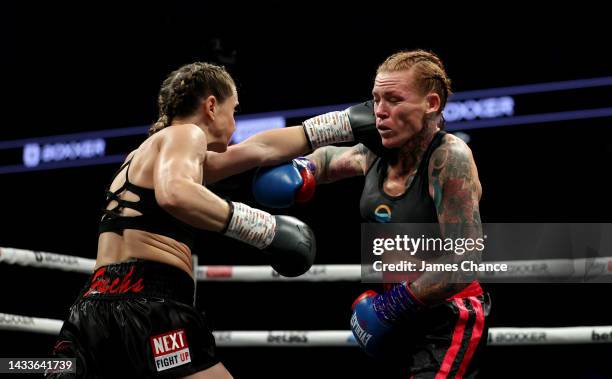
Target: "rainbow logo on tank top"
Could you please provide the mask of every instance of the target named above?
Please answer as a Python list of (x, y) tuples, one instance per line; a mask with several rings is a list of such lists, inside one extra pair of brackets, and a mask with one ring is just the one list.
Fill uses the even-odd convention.
[(392, 214), (391, 210), (389, 206), (385, 204), (380, 204), (382, 205), (377, 206), (374, 212), (375, 220), (381, 223), (387, 223), (391, 221), (391, 214)]

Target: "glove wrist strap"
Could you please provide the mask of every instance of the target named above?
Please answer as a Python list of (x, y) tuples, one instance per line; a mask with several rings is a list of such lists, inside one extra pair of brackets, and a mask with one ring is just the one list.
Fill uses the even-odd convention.
[(309, 143), (313, 150), (319, 147), (337, 143), (349, 142), (354, 140), (354, 138), (347, 111), (336, 111), (323, 114), (309, 119), (303, 122), (304, 129), (308, 138)]
[(396, 285), (391, 289), (383, 293), (375, 298), (373, 304), (374, 309), (378, 317), (391, 324), (404, 320), (413, 319), (425, 306), (412, 292), (409, 288), (409, 283), (404, 282)]
[(224, 234), (229, 237), (236, 239), (258, 248), (263, 249), (272, 243), (275, 235), (276, 224), (276, 220), (274, 216), (264, 211), (250, 207), (245, 204), (237, 202), (231, 202), (231, 207), (233, 210), (230, 221), (228, 222), (227, 229)]

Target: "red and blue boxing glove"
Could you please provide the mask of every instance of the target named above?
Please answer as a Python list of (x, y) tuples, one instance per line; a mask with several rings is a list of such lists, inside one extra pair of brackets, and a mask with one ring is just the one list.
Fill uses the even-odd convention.
[(375, 357), (382, 357), (387, 354), (393, 331), (400, 325), (405, 326), (415, 322), (422, 310), (426, 307), (411, 291), (408, 283), (399, 283), (389, 290), (381, 294), (371, 290), (365, 292), (356, 299), (352, 306), (353, 311), (350, 323), (353, 334), (360, 347), (369, 355)]
[(252, 188), (253, 194), (257, 202), (269, 208), (286, 208), (291, 206), (295, 203), (303, 203), (309, 201), (314, 194), (316, 185), (315, 176), (315, 165), (309, 160), (303, 157), (299, 157), (290, 162), (276, 166), (270, 167), (265, 167), (258, 169), (254, 176)]
[[(336, 143), (355, 142), (362, 143), (375, 154), (382, 157), (393, 157), (396, 153), (396, 149), (388, 149), (383, 146), (380, 134), (376, 128), (376, 118), (374, 113), (372, 100), (349, 107), (342, 111), (330, 112), (304, 120), (303, 126), (310, 147), (314, 149)], [(314, 193), (315, 184), (315, 165), (306, 158), (301, 157), (295, 159), (291, 162), (272, 167), (263, 167), (257, 170), (253, 183), (253, 194), (259, 203), (270, 208), (287, 208), (296, 203), (308, 202)]]

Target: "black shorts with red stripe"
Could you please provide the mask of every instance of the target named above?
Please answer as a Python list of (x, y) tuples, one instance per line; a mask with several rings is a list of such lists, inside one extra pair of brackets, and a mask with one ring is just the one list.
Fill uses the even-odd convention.
[(407, 378), (433, 378), (437, 379), (450, 378), (472, 378), (476, 376), (483, 350), (487, 342), (487, 329), (486, 320), (490, 307), (490, 302), (488, 294), (483, 294), (478, 283), (474, 283), (470, 285), (472, 294), (462, 292), (461, 296), (455, 296), (444, 303), (430, 308), (422, 313), (419, 320), (394, 333), (392, 353), (388, 358), (388, 363), (398, 368), (404, 373), (409, 373)]
[(76, 374), (52, 373), (47, 377), (58, 378), (105, 378), (109, 377), (166, 378), (183, 377), (206, 369), (218, 363), (214, 337), (203, 314), (193, 307), (194, 281), (188, 274), (177, 268), (160, 263), (142, 260), (133, 260), (101, 267), (95, 271), (71, 308), (69, 317), (64, 323), (53, 352), (54, 356), (60, 358), (76, 358)]

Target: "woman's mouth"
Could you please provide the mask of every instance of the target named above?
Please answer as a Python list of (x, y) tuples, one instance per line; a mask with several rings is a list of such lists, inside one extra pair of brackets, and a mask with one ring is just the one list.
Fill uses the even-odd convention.
[(393, 133), (392, 129), (389, 128), (383, 125), (378, 125), (377, 128), (378, 131), (381, 136), (382, 137), (386, 137)]

